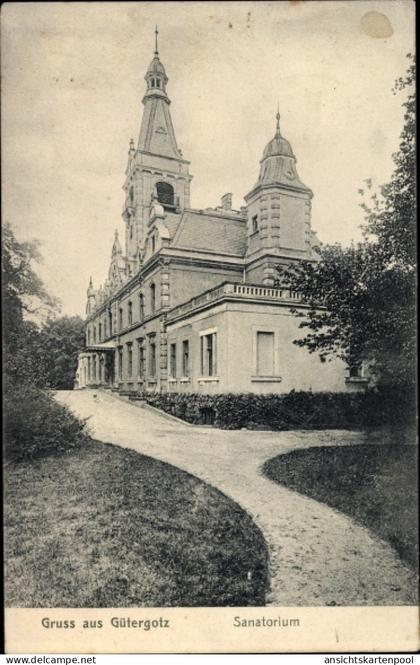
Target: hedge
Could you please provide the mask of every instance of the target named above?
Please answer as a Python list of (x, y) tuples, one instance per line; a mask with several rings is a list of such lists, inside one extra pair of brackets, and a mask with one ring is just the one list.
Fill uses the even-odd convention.
[(4, 411), (4, 444), (6, 461), (15, 463), (25, 460), (66, 453), (87, 441), (88, 434), (86, 421), (78, 419), (66, 406), (61, 405), (55, 401), (50, 393), (30, 385), (8, 385), (5, 394), (3, 403)]
[(415, 397), (411, 391), (398, 389), (385, 389), (354, 393), (335, 393), (329, 392), (317, 393), (292, 391), (286, 394), (271, 394), (235, 393), (221, 394), (181, 393), (131, 393), (129, 398), (140, 400), (188, 422), (198, 424), (208, 422), (209, 416), (215, 426), (225, 429), (267, 429), (271, 430), (377, 428), (383, 426), (389, 426), (399, 429), (414, 427), (416, 412)]

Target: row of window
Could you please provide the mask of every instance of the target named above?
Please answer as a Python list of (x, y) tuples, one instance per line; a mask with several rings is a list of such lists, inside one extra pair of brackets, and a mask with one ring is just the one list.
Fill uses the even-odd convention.
[[(258, 376), (275, 376), (275, 337), (274, 332), (257, 331), (256, 340), (256, 371)], [(178, 343), (170, 343), (168, 351), (168, 370), (170, 378), (190, 377), (190, 340), (184, 340)], [(215, 377), (217, 373), (217, 332), (211, 332), (200, 335), (200, 371), (202, 377)], [(149, 378), (155, 378), (157, 369), (156, 339), (154, 335), (148, 339), (147, 350), (145, 338), (137, 339), (137, 374), (140, 378), (144, 378), (146, 374), (146, 350), (147, 352), (147, 374)], [(125, 344), (126, 354), (126, 368), (128, 378), (132, 377), (134, 373), (133, 358), (133, 342)], [(118, 351), (119, 356), (118, 369), (119, 379), (124, 380), (124, 346), (119, 346)]]
[[(129, 342), (122, 346), (118, 347), (118, 379), (132, 378), (135, 374), (142, 379), (146, 377), (146, 369), (148, 378), (156, 378), (157, 372), (157, 355), (156, 336), (152, 335), (146, 338), (142, 337), (136, 340), (137, 352), (137, 367), (134, 366), (133, 342)], [(255, 352), (256, 370), (257, 375), (265, 377), (276, 375), (275, 347), (275, 333), (271, 331), (257, 331)], [(189, 378), (191, 369), (190, 364), (190, 341), (186, 339), (179, 342), (170, 342), (168, 349), (168, 370), (169, 378)], [(217, 373), (217, 331), (204, 331), (200, 336), (200, 374), (204, 377), (215, 377)], [(92, 369), (89, 361), (89, 377), (96, 378), (99, 370), (95, 356), (92, 356)], [(356, 376), (356, 371), (353, 367), (350, 376)]]
[[(108, 336), (112, 335), (113, 327), (113, 316), (111, 310), (108, 313), (108, 325), (104, 322), (99, 322), (97, 328), (95, 325), (92, 329), (88, 328), (87, 333), (87, 341), (88, 345), (92, 343), (95, 344), (102, 341)], [(127, 303), (127, 319), (125, 322), (124, 312), (124, 308), (120, 307), (118, 311), (118, 330), (122, 330), (126, 326), (131, 326), (134, 322), (135, 310), (132, 300)], [(142, 322), (145, 318), (145, 301), (144, 294), (140, 293), (138, 297), (138, 321)], [(150, 314), (154, 314), (156, 310), (156, 285), (152, 283), (149, 288), (150, 294)]]
[[(157, 361), (156, 338), (151, 336), (146, 346), (145, 338), (137, 339), (137, 371), (135, 371), (133, 356), (133, 343), (129, 342), (124, 346), (118, 347), (118, 374), (119, 380), (124, 380), (124, 363), (126, 363), (126, 374), (129, 379), (136, 373), (139, 378), (143, 379), (146, 375), (146, 353), (147, 355), (147, 376), (155, 379), (157, 370)], [(178, 344), (174, 343), (169, 344), (168, 363), (169, 378), (188, 378), (190, 374), (190, 340), (184, 340)], [(202, 335), (200, 339), (200, 353), (201, 375), (211, 377), (216, 375), (216, 333)]]

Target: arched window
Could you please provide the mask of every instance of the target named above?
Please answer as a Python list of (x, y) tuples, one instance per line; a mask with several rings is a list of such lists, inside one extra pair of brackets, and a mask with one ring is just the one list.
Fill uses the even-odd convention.
[(94, 327), (93, 330), (93, 341), (95, 344), (97, 340), (96, 339), (96, 327)]
[(156, 87), (159, 88), (160, 88), (160, 79), (156, 79)]
[(156, 288), (154, 283), (153, 282), (150, 286), (150, 296), (151, 312), (154, 313), (156, 308)]
[(98, 341), (100, 342), (102, 339), (102, 325), (100, 322), (98, 325)]
[(132, 312), (132, 303), (131, 300), (128, 304), (128, 325), (131, 325), (133, 321)]
[(113, 333), (113, 320), (112, 313), (111, 309), (108, 313), (109, 327), (109, 335), (111, 336)]
[(143, 293), (140, 293), (139, 296), (139, 320), (142, 321), (144, 320), (144, 313), (145, 315), (144, 308), (144, 297)]
[(165, 208), (169, 207), (172, 208), (174, 207), (174, 191), (173, 187), (169, 183), (163, 182), (156, 182), (156, 188), (158, 200), (163, 206)]
[(153, 77), (151, 80), (151, 87), (155, 87), (155, 80)]

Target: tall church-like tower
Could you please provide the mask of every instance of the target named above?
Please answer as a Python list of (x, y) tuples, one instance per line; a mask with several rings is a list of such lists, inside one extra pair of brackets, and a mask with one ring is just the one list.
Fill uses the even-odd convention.
[(130, 142), (124, 187), (125, 199), (123, 218), (126, 225), (126, 255), (129, 274), (137, 270), (142, 259), (147, 226), (152, 200), (157, 199), (167, 212), (181, 212), (190, 206), (190, 182), (192, 178), (189, 174), (189, 162), (183, 158), (182, 153), (177, 145), (169, 107), (171, 103), (166, 91), (168, 80), (164, 67), (159, 57), (158, 44), (158, 31), (156, 27), (155, 36), (155, 52), (145, 76), (147, 87), (143, 100), (144, 109), (137, 148), (132, 139)]

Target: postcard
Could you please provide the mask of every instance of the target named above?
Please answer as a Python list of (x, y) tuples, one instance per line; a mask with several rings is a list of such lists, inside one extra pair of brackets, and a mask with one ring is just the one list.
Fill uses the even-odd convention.
[(401, 0), (324, 2), (7, 2), (2, 6), (3, 322), (4, 357), (6, 653), (180, 653), (409, 652), (417, 649), (417, 450), (415, 422), (415, 207), (414, 4)]

